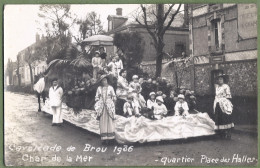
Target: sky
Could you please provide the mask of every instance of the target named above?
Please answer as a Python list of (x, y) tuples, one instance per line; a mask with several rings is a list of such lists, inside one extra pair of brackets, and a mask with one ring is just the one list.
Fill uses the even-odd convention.
[[(18, 52), (24, 49), (35, 42), (36, 36), (37, 31), (39, 33), (40, 24), (37, 23), (38, 17), (38, 11), (39, 5), (6, 5), (4, 9), (4, 63), (5, 65), (10, 57), (15, 62)], [(116, 8), (121, 7), (123, 10), (123, 15), (127, 15), (138, 8), (140, 4), (117, 4), (95, 5), (71, 5), (71, 12), (75, 13), (79, 19), (83, 17), (89, 12), (94, 11), (100, 15), (100, 19), (103, 24), (104, 29), (107, 30), (107, 15), (116, 15)]]
[[(5, 5), (4, 12), (4, 64), (6, 64), (9, 58), (15, 62), (18, 52), (24, 49), (34, 43), (36, 39), (36, 33), (42, 34), (39, 30), (40, 27), (38, 13), (39, 5)], [(108, 15), (116, 15), (116, 8), (122, 8), (122, 16), (128, 16), (133, 13), (136, 9), (140, 7), (140, 4), (105, 4), (99, 5), (95, 4), (81, 5), (71, 5), (71, 12), (75, 14), (79, 18), (83, 18), (88, 12), (94, 11), (101, 16), (100, 17), (104, 30), (107, 30), (107, 24), (108, 26), (107, 19)]]

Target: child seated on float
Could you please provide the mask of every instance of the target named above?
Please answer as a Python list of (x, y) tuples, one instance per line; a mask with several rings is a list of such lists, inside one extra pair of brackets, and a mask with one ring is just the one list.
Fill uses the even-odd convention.
[(133, 95), (135, 100), (137, 100), (142, 108), (145, 107), (146, 107), (146, 102), (144, 98), (141, 94), (142, 89), (137, 75), (133, 75), (132, 79), (134, 80), (129, 84), (129, 86), (133, 91), (134, 94)]
[(140, 112), (138, 104), (134, 101), (133, 97), (130, 93), (127, 97), (127, 101), (124, 104), (123, 108), (124, 116), (129, 117), (134, 116), (132, 115), (139, 116), (140, 116), (139, 110)]
[(174, 108), (175, 112), (175, 116), (179, 116), (180, 115), (185, 116), (189, 115), (189, 108), (187, 102), (186, 103), (185, 98), (183, 94), (179, 94), (178, 97), (178, 101), (177, 101), (175, 106)]
[(147, 101), (147, 108), (153, 110), (156, 103), (156, 99), (155, 101), (156, 96), (155, 92), (151, 92), (149, 95), (150, 97)]
[(162, 103), (164, 102), (162, 96), (158, 96), (157, 98), (156, 96), (156, 105), (155, 103), (153, 114), (154, 112), (154, 118), (157, 119), (162, 119), (167, 113), (167, 109), (165, 105)]
[(137, 92), (140, 93), (142, 89), (140, 84), (139, 81), (139, 80), (137, 75), (133, 75), (132, 80), (134, 81), (130, 82), (129, 86)]

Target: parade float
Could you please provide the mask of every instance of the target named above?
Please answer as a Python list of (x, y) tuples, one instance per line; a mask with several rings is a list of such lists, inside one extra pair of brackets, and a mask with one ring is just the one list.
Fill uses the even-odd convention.
[[(135, 117), (137, 116), (126, 117), (122, 115), (122, 106), (116, 108), (115, 123), (115, 129), (116, 139), (118, 143), (133, 143), (138, 142), (140, 143), (167, 140), (171, 140), (195, 137), (214, 135), (215, 133), (214, 129), (215, 125), (214, 121), (209, 116), (206, 112), (202, 113), (197, 111), (195, 108), (196, 100), (194, 92), (180, 88), (177, 92), (187, 92), (185, 93), (186, 100), (192, 108), (192, 111), (190, 115), (184, 117), (180, 116), (169, 115), (160, 120), (154, 120), (145, 111), (141, 116)], [(95, 111), (94, 110), (95, 98), (96, 91), (99, 84), (91, 79), (92, 69), (90, 59), (87, 58), (75, 49), (77, 48), (73, 46), (68, 55), (75, 55), (73, 56), (69, 56), (65, 59), (60, 60), (58, 59), (52, 60), (49, 64), (47, 71), (48, 77), (51, 72), (58, 68), (60, 72), (59, 77), (63, 79), (64, 95), (64, 100), (62, 106), (63, 119), (68, 122), (73, 124), (78, 127), (85, 129), (96, 134), (99, 134), (99, 122)], [(86, 39), (82, 42), (87, 46), (89, 46), (89, 50), (97, 48), (94, 47), (105, 46), (113, 46), (113, 38), (108, 36), (101, 35), (97, 35)], [(51, 112), (48, 100), (47, 100), (42, 110), (47, 113), (52, 115)], [(171, 98), (174, 102), (176, 98), (172, 94)], [(167, 89), (167, 83), (166, 83), (162, 88)], [(111, 80), (109, 84), (113, 85), (113, 80)], [(165, 90), (165, 93), (170, 92), (170, 90)], [(118, 99), (119, 102), (123, 100)]]

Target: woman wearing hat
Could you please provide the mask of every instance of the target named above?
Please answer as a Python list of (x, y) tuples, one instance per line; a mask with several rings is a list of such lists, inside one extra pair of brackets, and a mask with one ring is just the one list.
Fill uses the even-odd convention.
[(98, 81), (98, 82), (102, 84), (98, 87), (95, 98), (96, 103), (95, 104), (95, 110), (97, 113), (97, 119), (99, 119), (100, 127), (100, 131), (101, 139), (104, 143), (105, 140), (107, 144), (109, 139), (110, 140), (111, 140), (115, 138), (115, 126), (114, 122), (115, 118), (115, 106), (116, 96), (113, 87), (108, 84), (108, 75), (102, 75)]
[(220, 75), (219, 75), (216, 77), (217, 83), (215, 86), (215, 97), (214, 104), (215, 122), (217, 133), (221, 134), (219, 135), (227, 139), (230, 139), (231, 137), (231, 128), (235, 127), (234, 126), (234, 124), (232, 121), (232, 117), (231, 115), (233, 110), (233, 106), (230, 100), (232, 98), (231, 95), (230, 88), (227, 84), (223, 83), (226, 82), (228, 77), (227, 75), (224, 74)]

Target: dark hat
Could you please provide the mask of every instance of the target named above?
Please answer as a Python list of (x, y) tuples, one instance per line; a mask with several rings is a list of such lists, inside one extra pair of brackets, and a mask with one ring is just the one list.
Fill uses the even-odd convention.
[(52, 82), (57, 81), (59, 80), (56, 78), (55, 78), (51, 80)]
[(100, 84), (103, 79), (106, 78), (107, 79), (109, 84), (112, 84), (113, 82), (113, 76), (110, 74), (104, 74), (102, 75), (98, 78), (96, 83), (99, 83)]
[(217, 79), (221, 77), (225, 79), (229, 77), (228, 76), (227, 74), (220, 74), (216, 76), (215, 79)]
[(216, 76), (215, 79), (216, 80), (217, 80), (222, 77), (224, 79), (224, 83), (227, 83), (229, 78), (229, 75), (225, 74), (220, 74)]
[(120, 69), (119, 75), (122, 76), (122, 73), (126, 71), (127, 73), (126, 69), (122, 69), (121, 71)]

